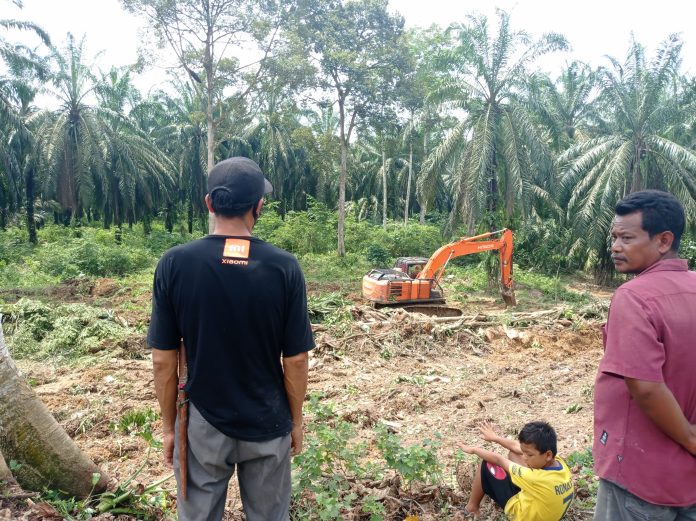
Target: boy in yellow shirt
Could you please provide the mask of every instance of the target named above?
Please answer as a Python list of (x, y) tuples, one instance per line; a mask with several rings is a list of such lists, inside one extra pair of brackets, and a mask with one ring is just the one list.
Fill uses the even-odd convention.
[(476, 455), (484, 460), (477, 472), (472, 485), (471, 495), (463, 513), (468, 517), (478, 517), (480, 502), (486, 494), (500, 506), (511, 521), (559, 521), (565, 514), (573, 498), (574, 490), (569, 468), (564, 460), (556, 456), (557, 440), (555, 431), (548, 423), (537, 421), (525, 424), (518, 436), (518, 441), (499, 436), (489, 423), (484, 423), (478, 426), (483, 440), (496, 443), (509, 450), (507, 457), (473, 446), (459, 445), (465, 452)]

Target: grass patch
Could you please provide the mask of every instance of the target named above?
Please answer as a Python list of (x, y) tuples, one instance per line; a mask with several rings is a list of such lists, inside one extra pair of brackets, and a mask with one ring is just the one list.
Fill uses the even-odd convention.
[(595, 507), (599, 481), (593, 471), (593, 457), (591, 449), (589, 447), (584, 450), (571, 453), (566, 460), (575, 477), (575, 496), (573, 505), (570, 509), (593, 511)]

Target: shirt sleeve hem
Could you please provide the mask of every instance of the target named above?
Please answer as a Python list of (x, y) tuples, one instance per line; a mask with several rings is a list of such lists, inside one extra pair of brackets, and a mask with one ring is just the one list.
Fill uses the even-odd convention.
[(600, 371), (605, 374), (612, 376), (616, 376), (624, 378), (629, 378), (655, 382), (665, 382), (662, 373), (653, 373), (624, 367), (620, 367), (616, 365), (605, 364), (600, 367)]
[(179, 344), (177, 341), (176, 345), (172, 346), (173, 345), (158, 342), (148, 339), (147, 344), (150, 348), (154, 349), (163, 350), (175, 350), (179, 348)]
[(287, 348), (283, 350), (282, 357), (291, 357), (299, 354), (308, 352), (315, 348), (315, 345), (311, 345), (309, 346), (293, 348)]

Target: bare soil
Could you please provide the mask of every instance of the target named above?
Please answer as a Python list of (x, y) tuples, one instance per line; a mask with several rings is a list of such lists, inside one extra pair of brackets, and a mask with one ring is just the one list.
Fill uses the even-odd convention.
[[(592, 430), (592, 391), (595, 372), (601, 355), (601, 334), (596, 319), (565, 319), (560, 311), (542, 312), (519, 320), (499, 319), (503, 307), (493, 298), (489, 304), (478, 302), (475, 309), (464, 309), (464, 319), (439, 319), (397, 311), (377, 311), (361, 306), (352, 307), (353, 323), (340, 331), (318, 324), (315, 333), (317, 345), (310, 358), (309, 392), (321, 392), (343, 419), (354, 424), (361, 439), (374, 441), (373, 428), (378, 421), (385, 422), (407, 445), (440, 436), (439, 459), (446, 468), (444, 481), (438, 491), (419, 489), (421, 501), (398, 502), (390, 510), (394, 519), (403, 519), (408, 512), (422, 519), (453, 519), (427, 502), (440, 495), (456, 509), (466, 503), (472, 470), (454, 465), (457, 443), (480, 444), (475, 425), (484, 419), (496, 423), (501, 432), (513, 437), (524, 423), (536, 419), (548, 420), (558, 431), (560, 456), (583, 450), (590, 446)], [(160, 451), (153, 451), (146, 463), (147, 443), (143, 438), (117, 430), (116, 424), (129, 411), (151, 408), (158, 412), (148, 351), (140, 345), (139, 359), (113, 358), (89, 367), (64, 367), (21, 361), (17, 363), (59, 422), (87, 454), (115, 480), (121, 482), (131, 477), (145, 461), (144, 468), (134, 481), (149, 484), (172, 473), (162, 464)], [(22, 499), (0, 501), (0, 519), (51, 519), (45, 507)], [(226, 519), (243, 519), (238, 493), (232, 485), (228, 499)], [(107, 281), (101, 281), (89, 291), (93, 299), (117, 291)], [(485, 501), (482, 519), (501, 519), (500, 512)], [(576, 508), (572, 520), (591, 519), (591, 513)], [(155, 421), (154, 432), (159, 438), (159, 424)], [(165, 485), (174, 490), (173, 479)]]

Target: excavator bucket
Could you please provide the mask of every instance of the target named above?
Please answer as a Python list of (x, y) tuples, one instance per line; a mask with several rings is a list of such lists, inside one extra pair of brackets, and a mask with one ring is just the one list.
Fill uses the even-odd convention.
[(505, 303), (507, 307), (512, 307), (516, 306), (516, 300), (515, 293), (513, 288), (502, 287), (501, 294)]

